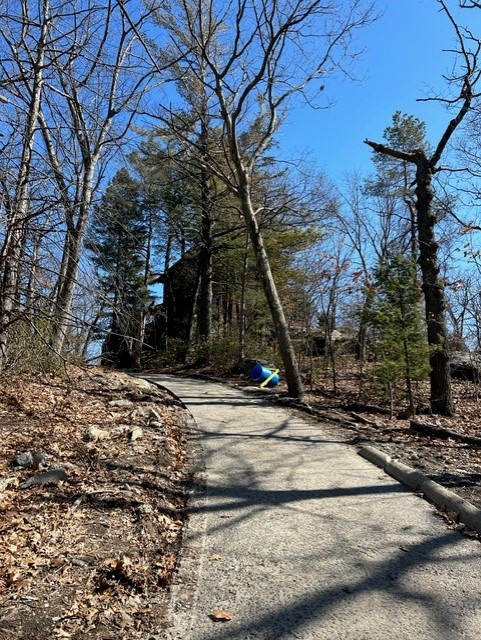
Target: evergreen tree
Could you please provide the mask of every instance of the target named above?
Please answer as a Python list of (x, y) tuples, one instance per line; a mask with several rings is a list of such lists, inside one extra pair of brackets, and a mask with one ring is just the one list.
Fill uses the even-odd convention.
[(371, 312), (371, 322), (377, 333), (377, 339), (374, 346), (375, 353), (379, 358), (374, 370), (374, 375), (389, 387), (392, 402), (395, 387), (400, 381), (404, 383), (411, 413), (415, 414), (415, 403), (412, 382), (426, 379), (430, 373), (429, 358), (429, 351), (421, 301), (422, 293), (417, 276), (415, 261), (398, 254), (382, 259), (376, 273), (377, 296)]
[[(414, 188), (415, 180), (415, 170), (409, 162), (403, 162), (386, 155), (374, 154), (372, 160), (375, 167), (375, 175), (367, 181), (365, 186), (366, 194), (372, 197), (371, 205), (379, 217), (379, 253), (383, 256), (387, 253), (410, 251), (413, 256), (417, 254), (415, 194)], [(426, 124), (416, 117), (396, 111), (392, 118), (392, 124), (384, 130), (383, 139), (388, 146), (402, 152), (408, 152), (416, 149), (427, 151), (429, 147), (426, 138)]]
[[(266, 304), (258, 294), (261, 287), (261, 277), (252, 250), (246, 242), (246, 229), (238, 200), (214, 174), (209, 177), (208, 190), (203, 190), (205, 184), (199, 177), (199, 159), (194, 153), (183, 148), (169, 131), (158, 128), (145, 132), (146, 141), (132, 158), (136, 174), (140, 177), (142, 193), (149, 193), (159, 217), (155, 231), (158, 235), (153, 249), (166, 252), (162, 278), (164, 289), (164, 303), (165, 330), (159, 325), (158, 334), (185, 342), (185, 356), (205, 361), (209, 346), (206, 341), (210, 332), (215, 339), (239, 335), (239, 354), (245, 353), (245, 337), (251, 345), (273, 335), (274, 328)], [(289, 312), (291, 292), (300, 274), (292, 267), (295, 255), (317, 239), (312, 227), (321, 207), (319, 189), (313, 190), (308, 180), (298, 180), (270, 156), (266, 156), (256, 172), (253, 181), (258, 223), (262, 231), (281, 298)], [(170, 279), (180, 277), (181, 261), (186, 269), (181, 292), (192, 306), (191, 314), (181, 299), (176, 305), (180, 287)], [(201, 296), (201, 278), (211, 271), (212, 296)], [(255, 138), (256, 131), (247, 131), (241, 141), (247, 147)], [(178, 122), (190, 123), (187, 112), (179, 111)], [(213, 128), (208, 134), (209, 140), (217, 140), (219, 133)], [(161, 339), (154, 343), (167, 348), (168, 340)], [(322, 193), (322, 208), (327, 196)], [(293, 313), (288, 313), (288, 321), (292, 320)], [(206, 250), (210, 257), (205, 262)], [(206, 314), (212, 314), (208, 322)]]
[(107, 333), (102, 348), (104, 361), (113, 363), (120, 367), (128, 367), (138, 365), (139, 342), (142, 338), (142, 324), (149, 301), (149, 294), (145, 274), (145, 249), (148, 238), (148, 227), (137, 184), (130, 176), (126, 169), (122, 169), (116, 174), (103, 195), (100, 205), (96, 207), (92, 224), (89, 231), (87, 247), (92, 254), (92, 260), (97, 270), (99, 282), (104, 295), (104, 313), (108, 321), (106, 328)]

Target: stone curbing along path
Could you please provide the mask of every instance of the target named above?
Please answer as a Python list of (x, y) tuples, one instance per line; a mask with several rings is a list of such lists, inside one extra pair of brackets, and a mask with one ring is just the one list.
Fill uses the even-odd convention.
[(431, 479), (419, 471), (395, 459), (372, 446), (366, 446), (359, 450), (358, 454), (383, 470), (387, 474), (417, 492), (421, 493), (442, 511), (457, 514), (459, 520), (473, 530), (481, 534), (481, 510), (451, 491)]
[[(387, 474), (416, 492), (421, 493), (442, 512), (453, 514), (459, 521), (475, 532), (481, 534), (481, 509), (439, 484), (418, 470), (405, 464), (398, 459), (394, 458), (370, 445), (366, 445), (359, 450), (358, 454), (381, 469)], [(246, 387), (243, 391), (253, 393), (272, 401), (273, 399), (260, 393), (258, 387)], [(303, 403), (291, 402), (284, 405), (304, 412), (306, 408)], [(316, 418), (321, 423), (320, 418)]]

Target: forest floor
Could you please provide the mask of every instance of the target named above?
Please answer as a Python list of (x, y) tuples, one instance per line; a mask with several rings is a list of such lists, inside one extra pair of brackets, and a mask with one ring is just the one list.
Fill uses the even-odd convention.
[(21, 378), (4, 386), (0, 404), (0, 513), (0, 640), (36, 640), (65, 638), (105, 640), (161, 639), (159, 624), (165, 610), (167, 588), (178, 556), (189, 475), (188, 446), (184, 439), (186, 412), (170, 394), (142, 380), (136, 381), (123, 374), (94, 369), (85, 370), (70, 368), (67, 376), (45, 375), (36, 380)]
[[(0, 404), (0, 437), (3, 444), (0, 456), (0, 640), (58, 638), (102, 640), (160, 640), (169, 583), (179, 555), (186, 500), (190, 482), (191, 460), (187, 435), (187, 412), (175, 398), (160, 388), (122, 374), (98, 369), (68, 368), (67, 375), (15, 380), (4, 386)], [(302, 414), (306, 420), (317, 422), (331, 435), (357, 448), (370, 444), (417, 469), (481, 508), (481, 443), (467, 443), (458, 438), (435, 437), (413, 431), (413, 418), (395, 417), (374, 397), (364, 396), (360, 404), (355, 375), (339, 379), (336, 394), (328, 386), (308, 393)], [(452, 383), (457, 405), (456, 417), (418, 416), (414, 420), (476, 439), (481, 433), (481, 388), (469, 382)], [(216, 377), (212, 371), (189, 371), (184, 375), (207, 375), (228, 384), (253, 387), (247, 377)], [(282, 381), (278, 387), (263, 392), (275, 401), (284, 402)]]

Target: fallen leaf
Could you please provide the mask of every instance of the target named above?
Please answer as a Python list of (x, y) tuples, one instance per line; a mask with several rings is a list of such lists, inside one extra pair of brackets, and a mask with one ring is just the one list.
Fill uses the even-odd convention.
[(52, 559), (51, 563), (54, 567), (58, 568), (62, 567), (65, 563), (65, 561), (63, 558), (57, 557), (53, 559)]
[(18, 579), (20, 575), (20, 573), (18, 569), (15, 569), (8, 571), (6, 575), (6, 585), (7, 587), (11, 587)]
[(97, 609), (93, 609), (89, 611), (85, 616), (86, 621), (90, 624), (97, 618), (98, 618), (99, 610)]
[(210, 615), (209, 617), (214, 621), (219, 621), (224, 622), (232, 620), (234, 616), (231, 612), (221, 609), (214, 609)]
[(21, 590), (22, 589), (26, 589), (30, 587), (31, 581), (27, 579), (23, 579), (14, 582), (14, 586), (18, 588), (17, 589)]

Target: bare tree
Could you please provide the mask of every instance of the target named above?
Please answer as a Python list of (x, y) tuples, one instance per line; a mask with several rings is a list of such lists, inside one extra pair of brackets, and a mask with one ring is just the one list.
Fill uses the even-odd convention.
[(455, 114), (448, 124), (433, 153), (428, 155), (421, 149), (406, 152), (367, 140), (365, 142), (376, 152), (413, 164), (415, 168), (415, 205), (419, 253), (418, 262), (421, 269), (428, 337), (428, 342), (432, 349), (430, 358), (431, 370), (431, 408), (434, 413), (445, 415), (453, 415), (454, 407), (451, 391), (446, 319), (446, 304), (444, 279), (440, 273), (440, 269), (436, 231), (438, 216), (433, 204), (435, 194), (433, 184), (434, 175), (444, 169), (439, 163), (444, 152), (454, 133), (472, 107), (473, 101), (481, 95), (476, 90), (481, 74), (479, 63), (479, 57), (481, 50), (481, 40), (474, 37), (470, 31), (462, 29), (456, 22), (444, 0), (439, 0), (442, 10), (450, 21), (456, 34), (458, 46), (456, 52), (462, 70), (450, 80), (458, 86), (458, 93), (452, 99), (442, 99), (450, 108), (455, 109)]
[(60, 196), (65, 218), (65, 233), (61, 264), (52, 300), (52, 324), (51, 346), (59, 354), (64, 343), (78, 270), (83, 241), (93, 196), (103, 177), (106, 162), (113, 150), (117, 150), (129, 129), (136, 114), (139, 105), (153, 78), (152, 67), (145, 63), (138, 47), (137, 29), (145, 17), (127, 21), (117, 1), (98, 2), (92, 0), (79, 8), (76, 2), (59, 3), (58, 12), (52, 26), (52, 40), (49, 53), (51, 69), (49, 82), (42, 101), (39, 122), (47, 154)]
[[(21, 314), (22, 295), (31, 320), (31, 303), (37, 297), (34, 290), (42, 248), (48, 247), (54, 285), (50, 292), (44, 291), (50, 298), (51, 346), (57, 353), (61, 352), (67, 330), (91, 203), (113, 151), (118, 150), (130, 127), (146, 91), (158, 81), (139, 44), (136, 32), (148, 12), (139, 13), (127, 21), (116, 0), (88, 0), (80, 4), (73, 0), (5, 1), (0, 11), (0, 95), (4, 104), (1, 128), (3, 146), (1, 159), (3, 196), (2, 212), (5, 222), (0, 255), (0, 368), (5, 364), (8, 328)], [(25, 292), (20, 292), (21, 262), (27, 258), (32, 262), (31, 274), (25, 277)], [(49, 229), (43, 227), (37, 211), (45, 214), (44, 221), (49, 221)], [(25, 250), (27, 240), (32, 244), (30, 251)], [(44, 303), (42, 313), (49, 310)]]
[[(286, 374), (289, 395), (302, 398), (303, 388), (283, 309), (271, 269), (258, 221), (260, 208), (253, 195), (253, 175), (258, 162), (269, 147), (289, 107), (296, 97), (314, 102), (322, 88), (320, 79), (341, 70), (355, 55), (350, 48), (354, 32), (369, 23), (373, 18), (372, 7), (363, 0), (353, 0), (342, 5), (331, 0), (283, 0), (279, 2), (264, 0), (254, 3), (240, 0), (236, 3), (218, 4), (210, 0), (183, 0), (172, 12), (159, 5), (156, 15), (158, 25), (167, 33), (171, 44), (162, 59), (178, 60), (177, 73), (191, 74), (206, 87), (210, 123), (222, 130), (221, 146), (204, 159), (211, 172), (219, 177), (238, 198), (255, 256), (273, 321)], [(246, 132), (256, 130), (247, 143), (242, 139)], [(169, 125), (168, 110), (163, 119)], [(182, 137), (182, 130), (176, 132)]]
[[(0, 370), (5, 366), (7, 359), (8, 328), (16, 318), (17, 296), (20, 273), (20, 263), (29, 215), (30, 199), (30, 184), (29, 179), (31, 174), (43, 86), (45, 80), (44, 73), (47, 45), (49, 36), (50, 4), (49, 0), (41, 0), (38, 18), (30, 15), (27, 4), (23, 2), (17, 5), (14, 15), (18, 21), (13, 28), (10, 20), (12, 7), (6, 6), (0, 18), (0, 29), (1, 47), (5, 55), (2, 62), (2, 102), (10, 104), (16, 121), (11, 127), (13, 132), (6, 143), (18, 149), (16, 168), (11, 167), (11, 176), (3, 178), (5, 191), (3, 204), (5, 217), (5, 227), (3, 240), (0, 252)], [(20, 78), (24, 89), (23, 95), (18, 89), (18, 78)], [(17, 125), (20, 132), (20, 138), (14, 134)], [(8, 183), (13, 186), (8, 197)], [(26, 43), (27, 33), (29, 37), (28, 49)]]

